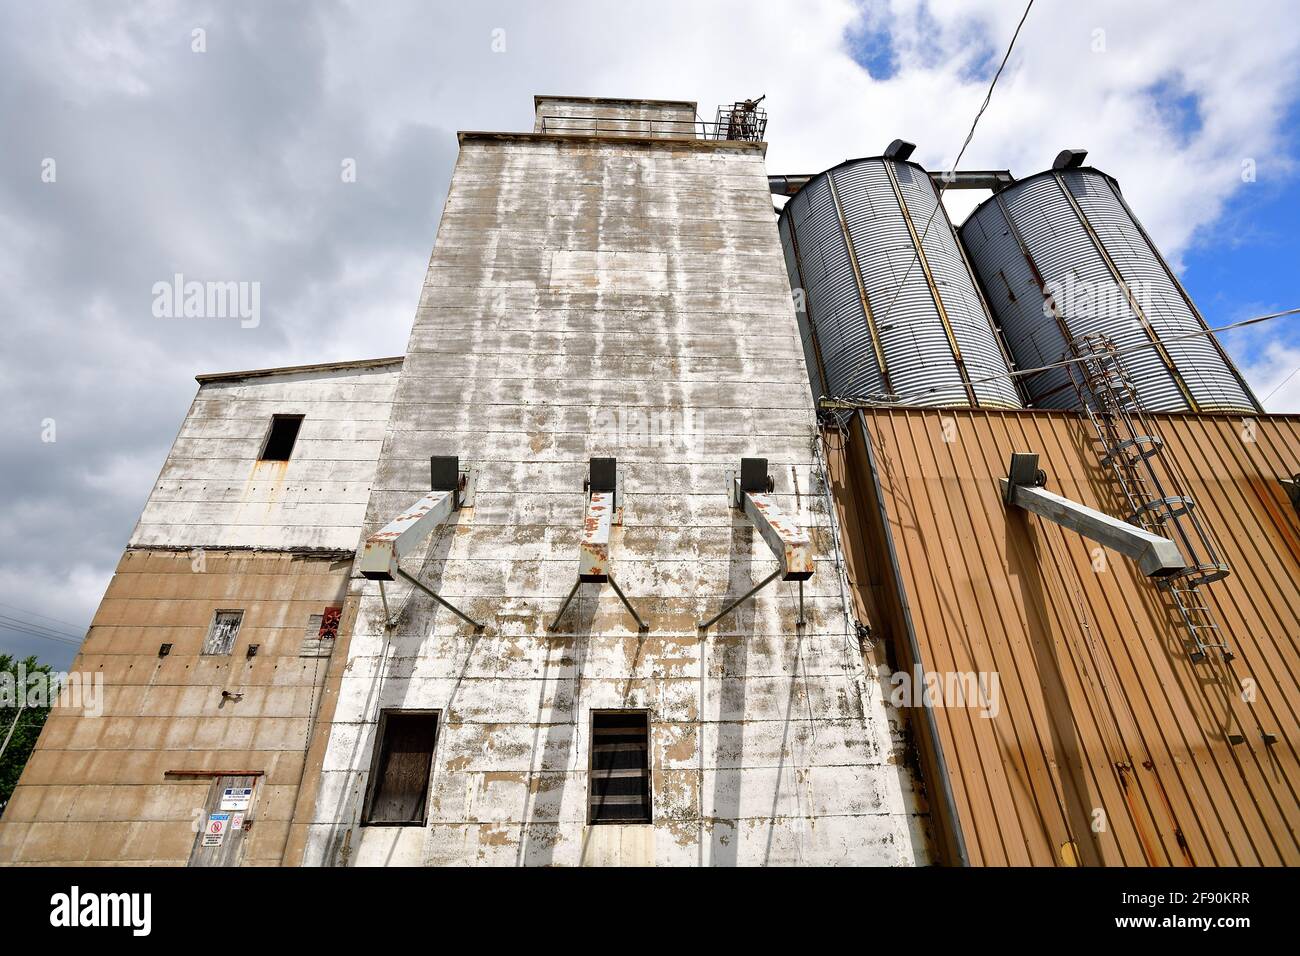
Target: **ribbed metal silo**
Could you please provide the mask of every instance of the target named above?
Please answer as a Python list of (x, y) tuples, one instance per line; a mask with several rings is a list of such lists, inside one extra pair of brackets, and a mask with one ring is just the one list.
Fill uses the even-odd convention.
[[(1257, 411), (1258, 403), (1215, 337), (1195, 334), (1206, 329), (1204, 320), (1122, 197), (1115, 180), (1094, 168), (1080, 166), (1082, 151), (1064, 151), (1053, 169), (1030, 176), (1000, 191), (978, 206), (959, 232), (1018, 368), (1038, 368), (1074, 355), (1071, 344), (1088, 335), (1104, 335), (1116, 345), (1142, 405), (1150, 411)], [(1076, 408), (1079, 397), (1065, 369), (1056, 369), (1024, 378), (1025, 394), (1035, 407)]]
[(779, 228), (793, 287), (804, 290), (805, 307), (798, 315), (814, 393), (915, 405), (971, 405), (1018, 408), (1022, 404), (991, 317), (929, 174), (916, 164), (889, 157), (851, 160), (810, 178), (781, 210)]

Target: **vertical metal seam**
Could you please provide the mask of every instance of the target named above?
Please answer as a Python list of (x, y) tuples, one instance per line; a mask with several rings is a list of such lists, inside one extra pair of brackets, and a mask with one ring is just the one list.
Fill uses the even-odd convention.
[[(979, 407), (979, 402), (969, 377), (960, 348), (937, 287), (919, 236), (916, 230), (890, 162), (886, 161), (882, 164), (890, 183), (902, 216), (914, 243), (917, 259), (921, 266), (941, 323), (943, 327), (968, 399), (973, 407)], [(941, 205), (941, 198), (936, 195), (935, 200), (937, 205)], [(927, 179), (933, 191), (933, 183)]]
[[(977, 274), (969, 257), (965, 244), (942, 204), (940, 196), (939, 204), (949, 231), (957, 246), (961, 260), (984, 309), (989, 323), (990, 330), (1009, 371), (1015, 372), (1017, 366), (998, 324), (991, 305), (991, 301), (984, 288), (983, 282)], [(1026, 387), (1021, 384), (1021, 379), (1013, 376), (1009, 379), (1009, 383), (1022, 408), (1029, 405)]]
[(1073, 212), (1128, 302), (1130, 307), (1153, 344), (1167, 370), (1187, 402), (1191, 411), (1201, 411), (1188, 385), (1165, 348), (1163, 343), (1133, 294), (1127, 282), (1112, 259), (1081, 208), (1070, 192), (1060, 172), (1053, 171), (1052, 177)]
[[(1073, 336), (1066, 320), (1053, 296), (1049, 292), (1047, 284), (1039, 267), (1012, 218), (1001, 194), (996, 194), (994, 200), (1008, 230), (1008, 234), (1013, 238), (1039, 288), (1044, 300), (1044, 304), (1048, 306), (1066, 347), (1070, 348)], [(1055, 389), (1040, 397), (1044, 398), (1058, 390)]]
[(1207, 333), (1207, 337), (1243, 390), (1246, 397), (1257, 413), (1265, 413), (1262, 405), (1228, 354), (1216, 335), (1210, 332), (1208, 324), (1181, 282), (1133, 212), (1111, 178), (1106, 175), (1105, 180), (1110, 190), (1142, 237), (1153, 256), (1161, 266), (1187, 305), (1191, 313)]
[(830, 394), (830, 387), (827, 377), (815, 321), (812, 313), (809, 290), (805, 281), (800, 250), (796, 232), (793, 211), (786, 216), (796, 270), (803, 298), (803, 303), (812, 347), (823, 395)]
[(859, 295), (865, 321), (867, 325), (882, 382), (889, 396), (894, 396), (894, 390), (888, 371), (878, 331), (861, 274), (855, 247), (852, 240), (844, 212), (834, 180), (833, 171), (828, 170), (826, 176), (832, 201), (835, 208)]

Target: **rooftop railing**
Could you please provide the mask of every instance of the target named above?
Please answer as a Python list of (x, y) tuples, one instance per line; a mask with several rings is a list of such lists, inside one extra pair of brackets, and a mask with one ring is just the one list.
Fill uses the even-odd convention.
[(616, 115), (584, 115), (580, 116), (544, 114), (541, 118), (540, 132), (552, 134), (693, 139), (700, 140), (760, 142), (764, 137), (767, 119), (766, 112), (760, 109), (746, 109), (744, 103), (728, 107), (720, 107), (715, 121), (707, 122), (698, 118), (690, 119), (641, 118)]

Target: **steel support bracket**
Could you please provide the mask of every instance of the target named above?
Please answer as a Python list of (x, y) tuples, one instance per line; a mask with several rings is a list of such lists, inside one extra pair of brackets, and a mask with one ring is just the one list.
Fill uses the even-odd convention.
[(1048, 491), (1043, 486), (1046, 482), (1046, 475), (1038, 466), (1038, 455), (1033, 453), (1012, 453), (1008, 477), (1000, 480), (1003, 498), (1006, 504), (1035, 514), (1123, 554), (1136, 562), (1140, 570), (1149, 577), (1163, 577), (1186, 570), (1187, 564), (1176, 543), (1168, 538), (1153, 534), (1114, 517)]
[(743, 458), (739, 475), (733, 474), (731, 488), (732, 506), (743, 513), (757, 529), (779, 562), (779, 568), (748, 592), (727, 606), (715, 616), (699, 624), (700, 630), (705, 630), (740, 604), (751, 597), (773, 580), (779, 579), (799, 582), (799, 625), (804, 625), (803, 602), (803, 582), (814, 574), (814, 563), (810, 536), (782, 512), (772, 495), (774, 481), (768, 470), (767, 458)]
[(1281, 479), (1280, 482), (1285, 490), (1292, 505), (1298, 511), (1300, 511), (1300, 473), (1289, 479)]
[(378, 580), (385, 609), (386, 625), (391, 626), (383, 584), (400, 577), (406, 580), (479, 630), (483, 627), (401, 568), (398, 563), (450, 517), (452, 513), (472, 500), (472, 473), (461, 471), (456, 456), (436, 456), (431, 459), (431, 483), (434, 489), (364, 541), (357, 569), (365, 579)]
[(589, 459), (589, 476), (583, 484), (587, 495), (587, 506), (580, 543), (578, 577), (549, 629), (555, 630), (581, 584), (586, 583), (609, 583), (625, 607), (636, 621), (640, 632), (648, 631), (648, 627), (635, 610), (613, 577), (610, 550), (610, 536), (612, 524), (621, 523), (621, 498), (615, 457)]

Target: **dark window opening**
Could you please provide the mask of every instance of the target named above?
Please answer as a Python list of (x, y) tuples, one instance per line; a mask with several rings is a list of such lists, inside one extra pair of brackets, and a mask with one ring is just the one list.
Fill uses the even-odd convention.
[(258, 460), (271, 461), (288, 461), (295, 444), (303, 418), (303, 415), (275, 415), (272, 419), (271, 428)]
[(364, 825), (424, 825), (432, 761), (437, 731), (437, 714), (430, 712), (393, 712), (382, 714), (378, 733), (377, 756), (371, 775), (366, 811)]
[(648, 712), (643, 711), (631, 712), (594, 712), (592, 724), (592, 746), (589, 799), (589, 821), (594, 824), (647, 823), (651, 821)]

